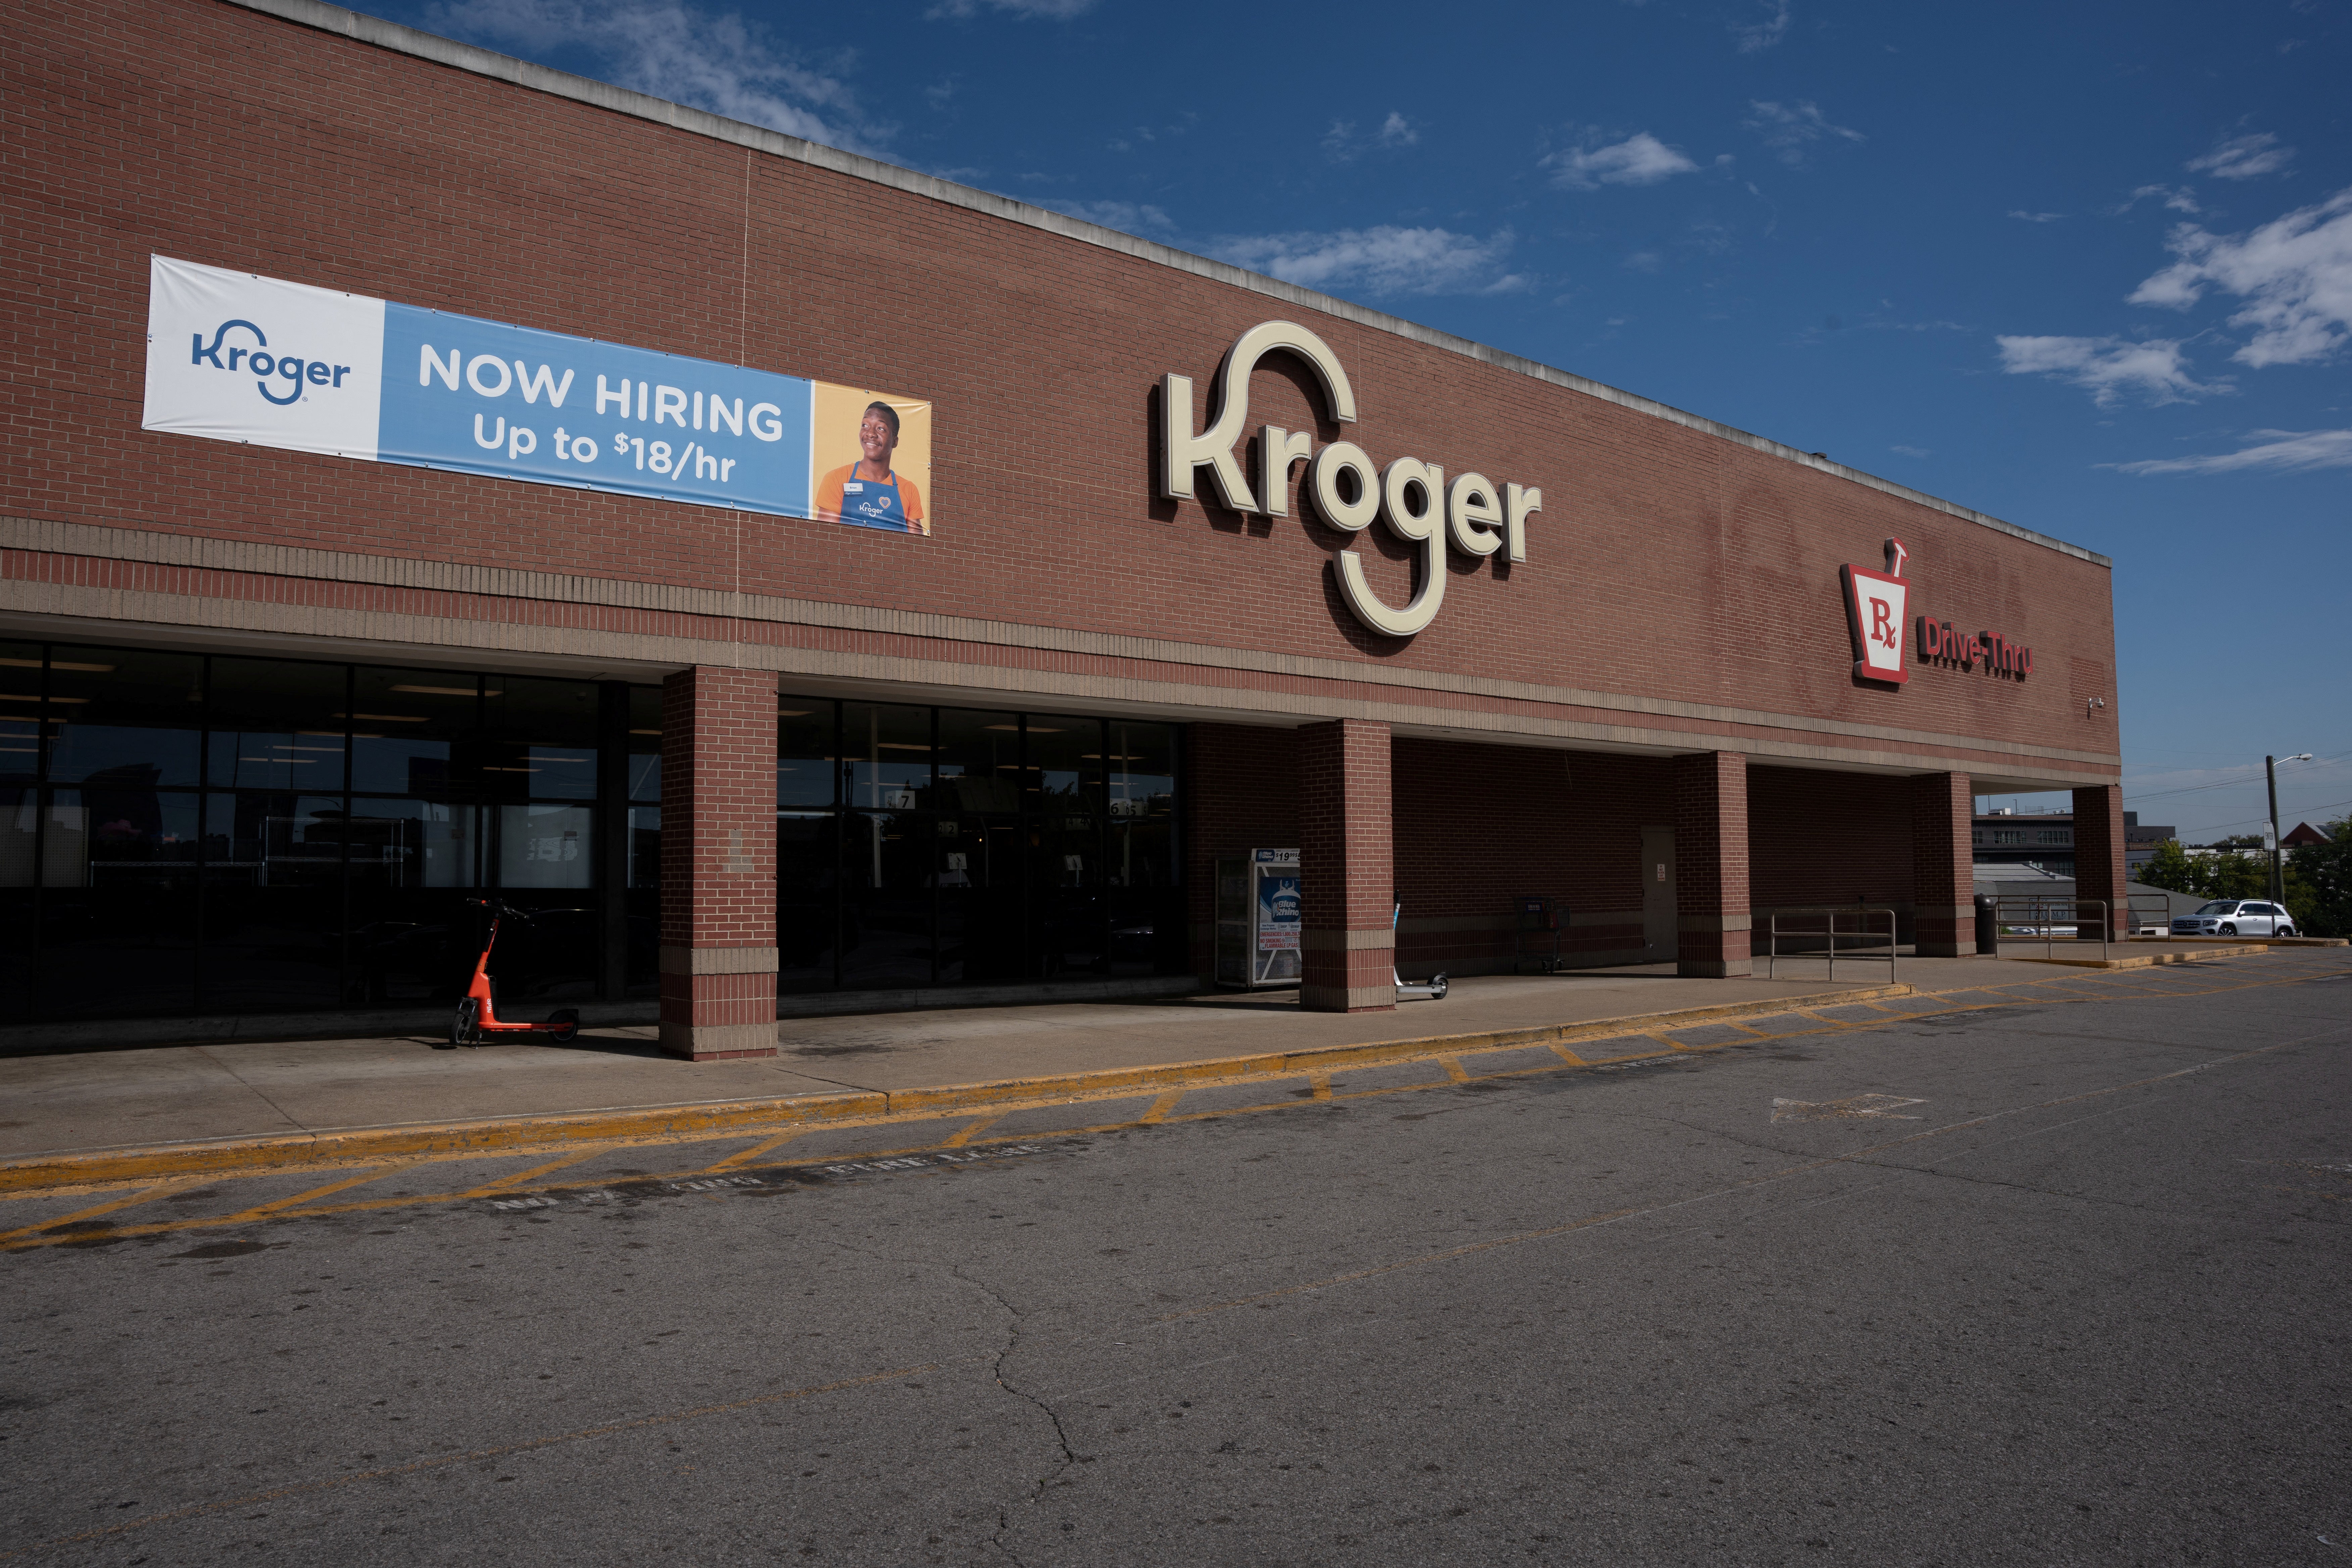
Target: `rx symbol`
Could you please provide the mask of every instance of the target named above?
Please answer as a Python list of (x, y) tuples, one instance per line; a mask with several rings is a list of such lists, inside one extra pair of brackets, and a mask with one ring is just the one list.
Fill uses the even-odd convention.
[(1898, 637), (1891, 618), (1891, 606), (1887, 601), (1874, 597), (1869, 600), (1873, 613), (1873, 624), (1869, 636), (1869, 639), (1892, 649), (1897, 646)]

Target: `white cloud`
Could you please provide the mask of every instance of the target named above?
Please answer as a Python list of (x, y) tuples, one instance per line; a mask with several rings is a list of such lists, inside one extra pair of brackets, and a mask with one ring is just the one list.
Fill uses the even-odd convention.
[(2352, 428), (2299, 433), (2260, 429), (2250, 433), (2259, 443), (2234, 452), (2099, 466), (2135, 475), (2220, 473), (2252, 469), (2289, 472), (2331, 468), (2352, 468)]
[(2113, 210), (2112, 216), (2118, 216), (2130, 210), (2138, 201), (2150, 196), (2161, 197), (2167, 207), (2193, 215), (2202, 211), (2190, 188), (2184, 186), (2177, 189), (2159, 184), (2138, 186), (2125, 202)]
[(1834, 137), (1858, 143), (1867, 140), (1860, 132), (1829, 122), (1813, 102), (1802, 101), (1789, 105), (1775, 101), (1750, 100), (1751, 117), (1744, 122), (1747, 128), (1758, 132), (1784, 164), (1794, 167), (1802, 164), (1810, 149), (1825, 138)]
[(1113, 200), (1093, 201), (1070, 201), (1034, 198), (1034, 205), (1106, 227), (1137, 235), (1163, 237), (1174, 231), (1175, 226), (1165, 211), (1154, 205)]
[(1893, 453), (1916, 459), (1924, 459), (1931, 455), (1931, 450), (1906, 445), (1895, 445), (1889, 447)]
[(2279, 146), (2276, 135), (2263, 132), (2221, 142), (2210, 152), (2186, 163), (2187, 170), (2223, 179), (2244, 180), (2283, 170), (2294, 155), (2294, 148)]
[(1321, 142), (1324, 151), (1337, 162), (1349, 162), (1370, 147), (1395, 149), (1415, 145), (1420, 140), (1420, 131), (1399, 111), (1391, 110), (1378, 129), (1366, 137), (1359, 138), (1355, 121), (1334, 120)]
[(1732, 24), (1732, 31), (1738, 41), (1738, 47), (1740, 53), (1759, 52), (1777, 45), (1785, 37), (1791, 21), (1789, 0), (1775, 0), (1772, 16), (1766, 20), (1752, 24)]
[(1066, 20), (1090, 10), (1096, 0), (940, 0), (923, 14), (928, 20), (944, 17), (971, 17), (991, 10), (1005, 13), (1023, 19)]
[(583, 47), (602, 58), (608, 79), (623, 87), (803, 138), (861, 153), (889, 133), (864, 121), (851, 88), (838, 76), (805, 64), (737, 14), (709, 14), (682, 3), (635, 4), (627, 0), (457, 0), (428, 9), (426, 24), (445, 35), (547, 53), (567, 47)]
[(1209, 255), (1284, 280), (1319, 289), (1358, 289), (1372, 294), (1506, 293), (1529, 287), (1530, 279), (1505, 269), (1516, 236), (1507, 228), (1483, 239), (1438, 228), (1382, 226), (1369, 228), (1220, 237), (1207, 247)]
[(2167, 244), (2181, 259), (2141, 282), (2130, 302), (2186, 310), (2213, 286), (2249, 301), (2229, 321), (2255, 334), (2233, 357), (2251, 366), (2307, 363), (2329, 356), (2352, 335), (2352, 186), (2322, 204), (2298, 209), (2242, 236), (2216, 236), (2191, 223), (2177, 226)]
[(2006, 215), (2011, 218), (2040, 225), (2060, 220), (2068, 215), (2054, 212), (2034, 213), (2013, 208)]
[(2169, 340), (2131, 341), (2114, 338), (2001, 335), (1996, 338), (2005, 373), (2016, 374), (2042, 374), (2092, 390), (2099, 406), (2113, 406), (2126, 390), (2137, 391), (2154, 403), (2171, 403), (2230, 390), (2226, 383), (2203, 384), (2189, 376), (2179, 342)]
[(1554, 152), (1541, 160), (1539, 165), (1553, 170), (1553, 184), (1563, 188), (1593, 189), (1603, 184), (1637, 186), (1656, 184), (1677, 174), (1697, 171), (1698, 165), (1681, 152), (1643, 131), (1607, 145), (1587, 145)]

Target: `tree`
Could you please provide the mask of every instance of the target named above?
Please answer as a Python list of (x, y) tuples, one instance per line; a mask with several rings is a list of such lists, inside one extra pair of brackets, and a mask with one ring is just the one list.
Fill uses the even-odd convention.
[(2288, 905), (2301, 933), (2315, 936), (2352, 936), (2352, 816), (2326, 824), (2326, 843), (2297, 847), (2290, 855)]
[(2195, 892), (2194, 868), (2177, 839), (2167, 838), (2158, 845), (2151, 859), (2141, 867), (2134, 879), (2151, 887), (2185, 893)]

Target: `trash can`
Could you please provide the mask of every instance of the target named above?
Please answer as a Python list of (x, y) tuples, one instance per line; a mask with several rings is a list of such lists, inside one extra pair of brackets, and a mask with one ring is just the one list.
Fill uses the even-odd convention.
[(1976, 951), (1980, 954), (1992, 954), (1998, 952), (1999, 929), (1998, 899), (1990, 895), (1976, 895), (1974, 899)]

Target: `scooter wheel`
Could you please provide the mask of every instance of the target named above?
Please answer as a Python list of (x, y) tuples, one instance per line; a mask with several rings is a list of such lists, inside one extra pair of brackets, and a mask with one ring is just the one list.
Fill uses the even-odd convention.
[(543, 1027), (551, 1042), (557, 1044), (568, 1044), (577, 1037), (579, 1030), (578, 1014), (575, 1010), (564, 1009), (551, 1014)]
[(449, 1036), (453, 1047), (476, 1046), (479, 1041), (478, 1023), (479, 1005), (476, 998), (469, 996), (459, 1000), (455, 1012)]
[(1433, 977), (1432, 984), (1433, 987), (1432, 1000), (1444, 1000), (1448, 994), (1449, 984), (1447, 976), (1442, 973)]

